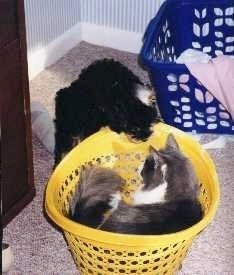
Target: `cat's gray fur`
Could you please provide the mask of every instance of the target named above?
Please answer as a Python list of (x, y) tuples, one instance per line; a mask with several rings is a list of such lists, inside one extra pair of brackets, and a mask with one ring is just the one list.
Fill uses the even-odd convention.
[[(141, 173), (143, 180), (143, 184), (136, 194), (140, 192), (143, 199), (140, 203), (136, 200), (133, 205), (128, 205), (116, 195), (121, 189), (124, 181), (113, 171), (108, 169), (96, 167), (86, 171), (81, 177), (79, 184), (78, 191), (79, 195), (75, 197), (76, 205), (72, 213), (72, 219), (84, 224), (97, 228), (98, 227), (103, 230), (121, 233), (138, 234), (162, 234), (175, 232), (189, 227), (198, 222), (202, 217), (202, 210), (197, 198), (199, 189), (199, 184), (192, 165), (190, 161), (181, 151), (173, 135), (169, 134), (167, 141), (166, 146), (158, 151), (151, 147), (150, 152), (144, 163)], [(156, 191), (155, 201), (151, 202), (147, 201), (148, 197), (144, 200), (144, 194), (153, 192)], [(157, 199), (157, 191), (164, 185), (165, 187), (165, 194), (163, 189), (161, 197)], [(108, 210), (112, 210), (111, 215), (105, 220), (104, 213)]]
[(124, 181), (116, 172), (111, 169), (95, 166), (82, 169), (80, 178), (78, 186), (76, 190), (70, 206), (70, 211), (73, 218), (81, 223), (94, 227), (97, 227), (101, 222), (103, 218), (104, 213), (112, 207), (109, 204), (112, 199), (112, 196), (121, 190), (121, 187)]

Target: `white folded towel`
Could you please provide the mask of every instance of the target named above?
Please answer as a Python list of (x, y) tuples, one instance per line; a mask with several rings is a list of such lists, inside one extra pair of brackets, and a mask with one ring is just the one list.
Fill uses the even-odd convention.
[(211, 59), (212, 57), (207, 54), (197, 50), (193, 49), (186, 49), (186, 50), (182, 52), (178, 58), (177, 58), (175, 62), (179, 64), (192, 63), (196, 62), (203, 63), (208, 63)]

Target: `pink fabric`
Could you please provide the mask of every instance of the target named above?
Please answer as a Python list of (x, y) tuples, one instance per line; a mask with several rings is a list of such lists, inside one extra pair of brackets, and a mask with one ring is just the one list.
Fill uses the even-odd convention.
[(234, 121), (234, 59), (224, 55), (222, 55), (212, 59), (209, 63), (203, 64), (205, 63), (186, 63), (186, 65), (193, 76), (195, 76), (207, 89), (209, 91), (213, 94), (213, 96), (217, 98), (231, 115)]

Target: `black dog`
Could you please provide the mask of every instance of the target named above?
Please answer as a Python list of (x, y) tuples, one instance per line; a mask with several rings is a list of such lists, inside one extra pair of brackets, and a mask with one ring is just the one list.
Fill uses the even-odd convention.
[(102, 127), (107, 126), (114, 131), (119, 133), (124, 132), (134, 138), (140, 140), (145, 140), (151, 135), (151, 125), (159, 120), (157, 111), (155, 107), (155, 99), (154, 92), (147, 86), (143, 85), (139, 78), (135, 75), (126, 67), (119, 62), (109, 59), (104, 59), (96, 61), (82, 71), (78, 79), (71, 83), (70, 87), (59, 90), (56, 95), (55, 104), (55, 126), (56, 130), (55, 139), (55, 165), (59, 163), (63, 156), (82, 140), (99, 130)]

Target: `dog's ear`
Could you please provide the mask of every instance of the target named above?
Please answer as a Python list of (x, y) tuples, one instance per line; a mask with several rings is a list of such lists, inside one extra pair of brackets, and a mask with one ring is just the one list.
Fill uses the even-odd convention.
[(71, 88), (64, 88), (62, 89), (61, 89), (56, 92), (55, 101), (57, 103), (61, 104), (63, 102), (67, 102), (71, 100), (72, 96)]
[(55, 98), (55, 107), (56, 119), (58, 119), (60, 117), (64, 117), (68, 111), (70, 112), (73, 107), (75, 102), (74, 98), (74, 94), (71, 88), (70, 87), (68, 88), (64, 88), (57, 91)]

